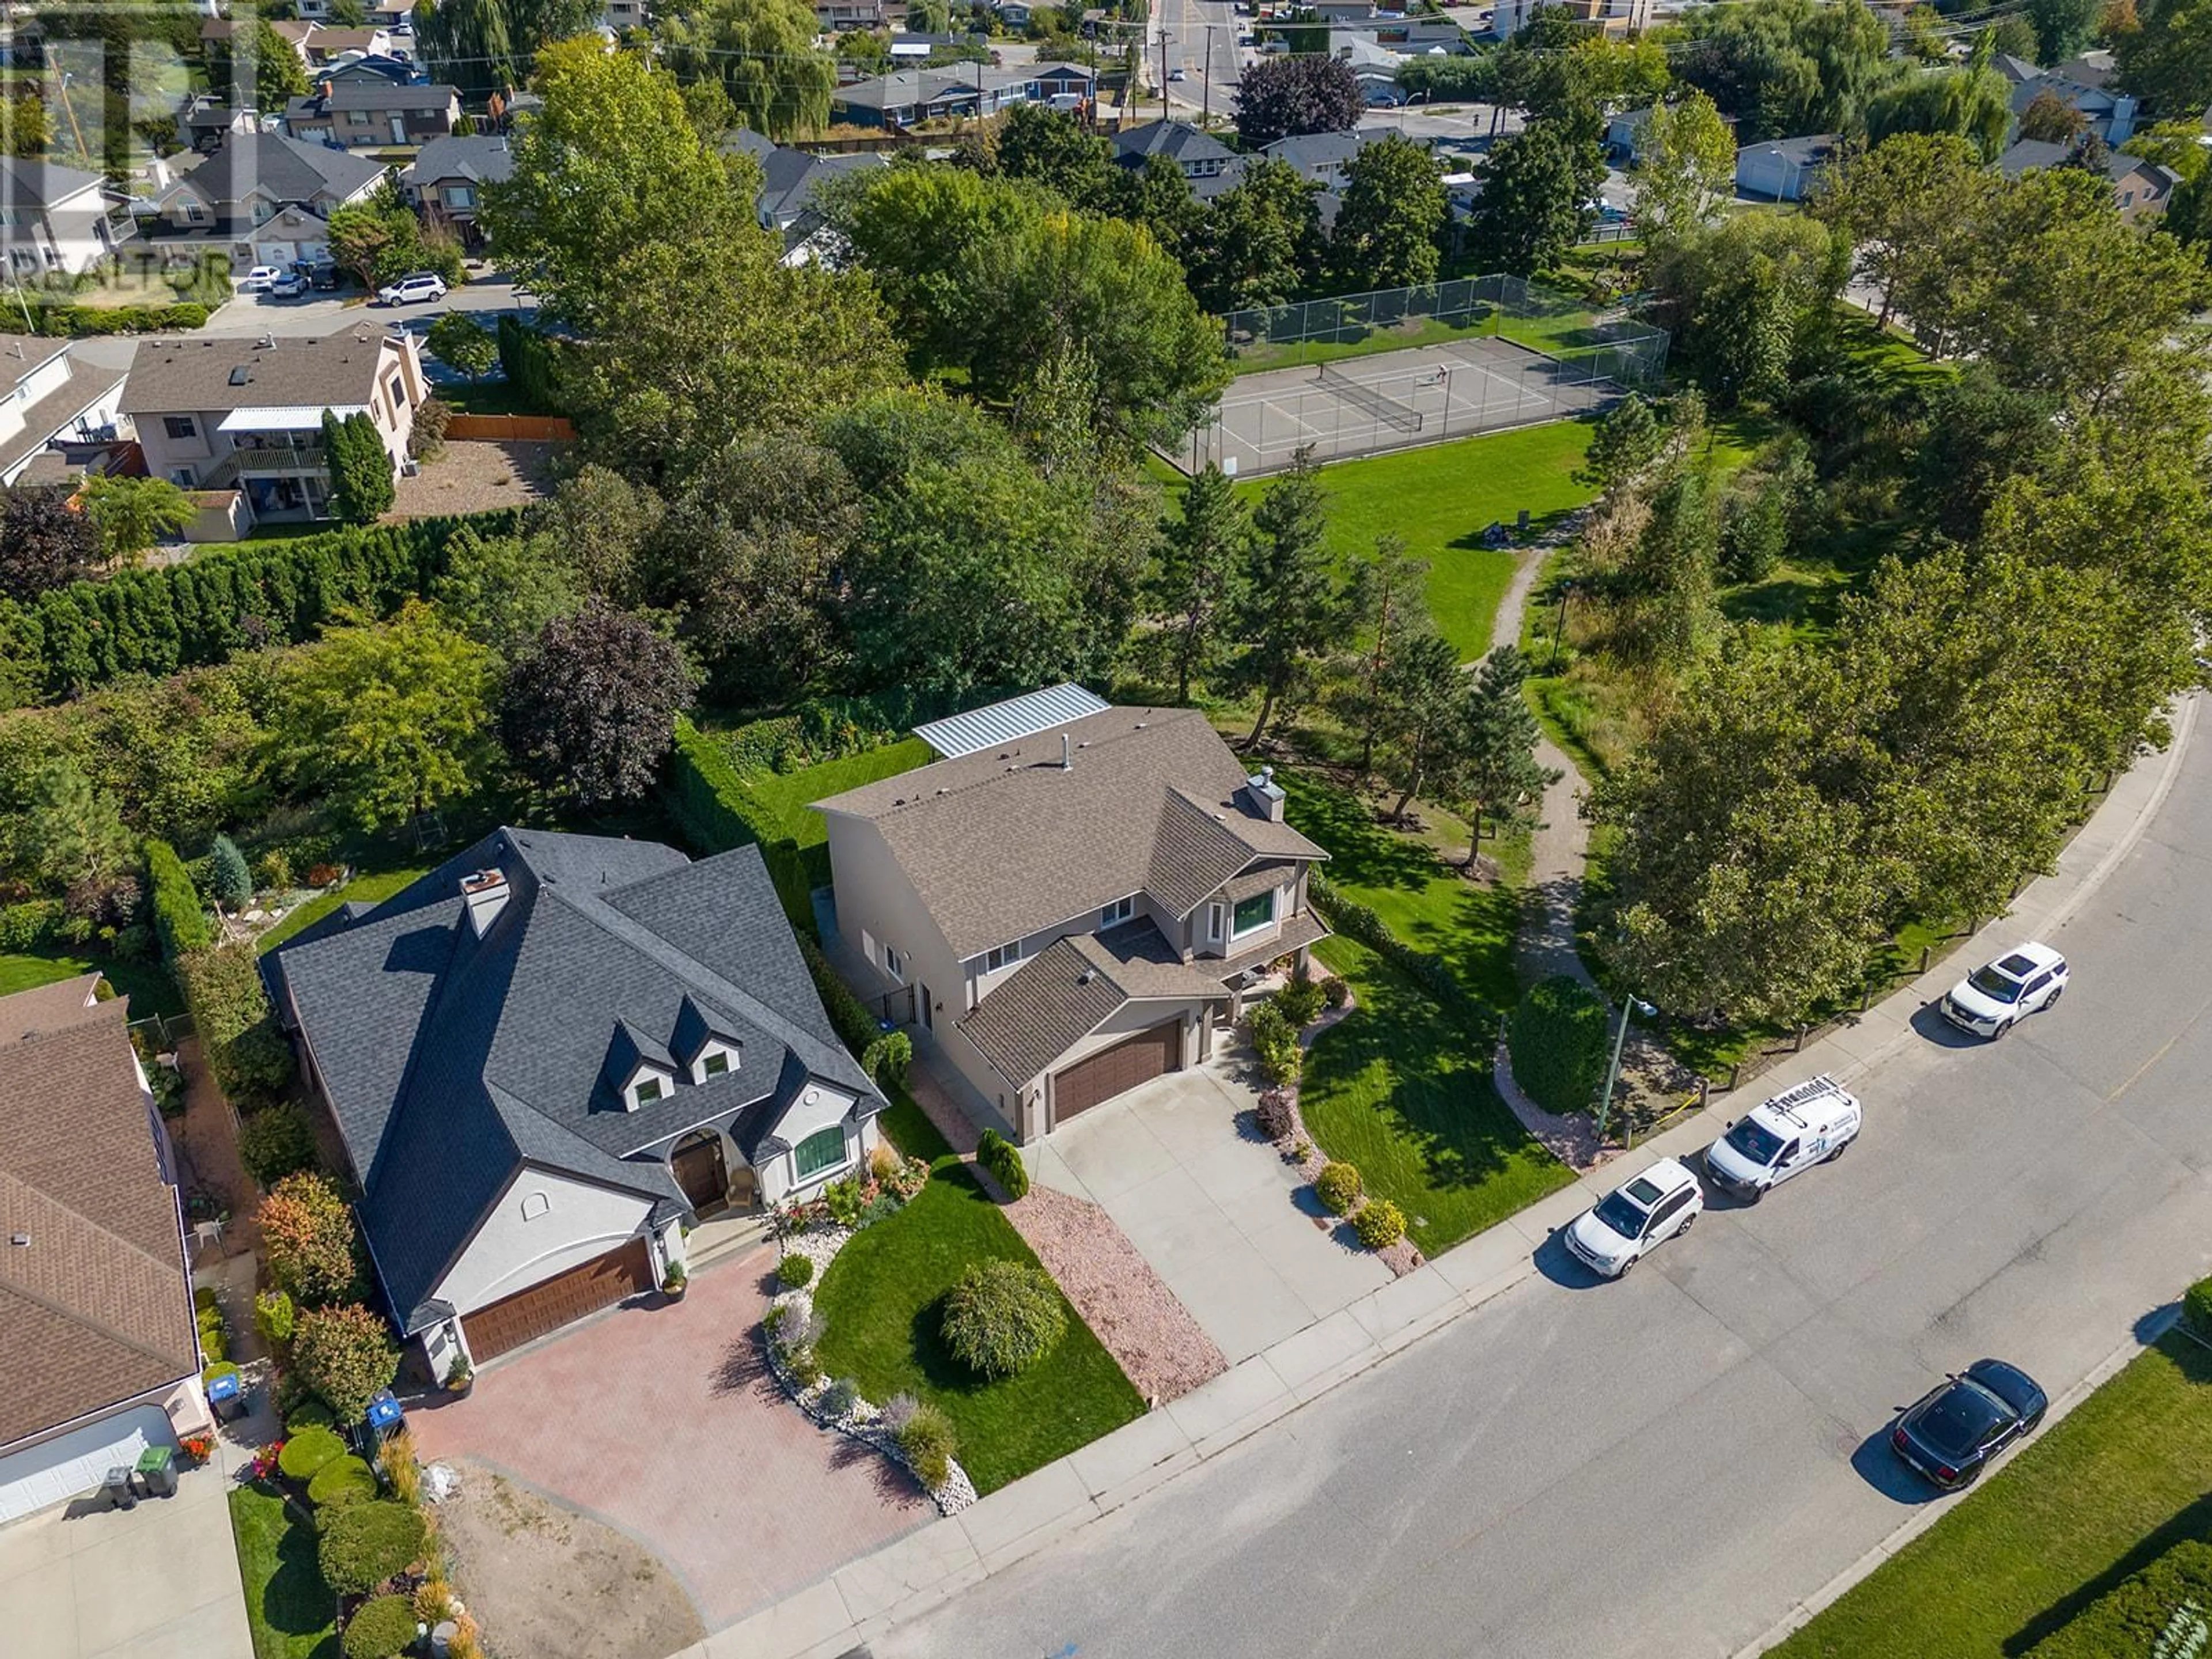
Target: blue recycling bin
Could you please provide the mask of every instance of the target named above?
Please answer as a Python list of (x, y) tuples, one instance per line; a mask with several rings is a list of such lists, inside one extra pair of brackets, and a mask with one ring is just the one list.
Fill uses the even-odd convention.
[(380, 1438), (396, 1430), (403, 1421), (404, 1412), (389, 1389), (378, 1391), (368, 1404), (365, 1415), (368, 1426)]
[(240, 1376), (226, 1371), (209, 1380), (206, 1388), (206, 1398), (219, 1418), (228, 1420), (234, 1419), (243, 1413), (243, 1389)]

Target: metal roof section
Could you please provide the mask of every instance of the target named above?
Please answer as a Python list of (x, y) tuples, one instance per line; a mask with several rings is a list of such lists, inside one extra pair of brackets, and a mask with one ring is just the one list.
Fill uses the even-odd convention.
[(1073, 683), (1065, 683), (915, 727), (913, 734), (927, 743), (942, 759), (953, 759), (1012, 742), (1109, 710), (1110, 704)]

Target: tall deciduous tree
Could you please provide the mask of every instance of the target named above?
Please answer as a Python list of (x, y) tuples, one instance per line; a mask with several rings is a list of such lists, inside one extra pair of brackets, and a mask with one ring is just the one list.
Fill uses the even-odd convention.
[(688, 78), (719, 75), (747, 125), (780, 142), (825, 127), (837, 76), (833, 59), (815, 48), (816, 13), (804, 0), (697, 0), (660, 24), (671, 61)]
[(475, 382), (497, 364), (498, 354), (495, 337), (466, 313), (455, 311), (444, 313), (430, 325), (425, 341), (437, 358)]
[(1266, 58), (1243, 70), (1235, 96), (1231, 115), (1245, 149), (1260, 150), (1284, 137), (1314, 133), (1352, 131), (1365, 111), (1365, 102), (1351, 65), (1326, 53)]
[(1245, 746), (1257, 746), (1277, 712), (1299, 697), (1309, 688), (1314, 661), (1334, 642), (1344, 615), (1344, 602), (1326, 542), (1327, 501), (1310, 450), (1301, 449), (1291, 471), (1268, 484), (1254, 517), (1255, 534), (1238, 630), (1247, 646), (1237, 668), (1240, 681), (1260, 692), (1262, 701)]
[(1714, 222), (1734, 196), (1737, 148), (1734, 135), (1709, 97), (1694, 89), (1677, 105), (1654, 106), (1635, 168), (1638, 222), (1647, 241), (1668, 239)]
[(586, 596), (562, 544), (551, 534), (486, 538), (465, 526), (454, 533), (446, 547), (446, 568), (433, 585), (431, 596), (441, 615), (459, 631), (512, 661), (553, 618), (574, 614)]
[(1567, 129), (1558, 122), (1539, 121), (1494, 145), (1482, 175), (1482, 189), (1470, 210), (1467, 234), (1482, 269), (1528, 276), (1554, 262), (1580, 239), (1589, 225), (1587, 169)]
[(1673, 355), (1719, 404), (1776, 395), (1788, 384), (1793, 363), (1807, 341), (1826, 327), (1849, 268), (1850, 246), (1818, 221), (1807, 216), (1758, 214), (1737, 216), (1663, 251), (1653, 262), (1652, 281), (1661, 313), (1676, 332)]
[(180, 533), (191, 524), (197, 512), (188, 494), (167, 479), (148, 477), (136, 478), (94, 475), (88, 477), (80, 491), (79, 504), (99, 528), (106, 559), (112, 568), (125, 565), (162, 536)]
[(501, 704), (501, 738), (519, 769), (542, 786), (588, 807), (641, 798), (652, 785), (658, 765), (670, 748), (675, 717), (689, 702), (696, 684), (678, 647), (640, 618), (593, 599), (574, 615), (550, 620), (507, 673)]
[(1971, 65), (1959, 68), (1917, 71), (1870, 98), (1864, 117), (1868, 137), (1877, 144), (1894, 135), (1905, 133), (1948, 134), (1966, 138), (1984, 161), (1994, 161), (2005, 146), (2011, 123), (2008, 83), (1993, 70)]
[(1346, 283), (1376, 289), (1415, 285), (1434, 281), (1441, 266), (1442, 240), (1448, 216), (1448, 198), (1436, 161), (1428, 150), (1395, 132), (1362, 147), (1346, 165), (1342, 204), (1332, 235), (1332, 260)]
[(2138, 27), (2115, 33), (2112, 42), (2121, 85), (2150, 107), (2172, 114), (2201, 111), (2212, 102), (2212, 0), (2137, 0)]
[(1254, 532), (1249, 511), (1220, 468), (1209, 463), (1185, 490), (1179, 516), (1164, 522), (1161, 551), (1150, 586), (1150, 600), (1159, 618), (1158, 634), (1167, 669), (1175, 675), (1176, 703), (1187, 702), (1193, 678), (1206, 678), (1225, 660), (1233, 639), (1231, 626), (1239, 609)]
[[(434, 78), (459, 88), (465, 100), (473, 103), (516, 83), (518, 49), (511, 28), (507, 0), (417, 0), (413, 15), (416, 42)], [(521, 46), (524, 54), (540, 43), (529, 40)]]
[(305, 66), (295, 48), (271, 27), (266, 17), (259, 15), (234, 20), (234, 33), (206, 42), (208, 83), (222, 97), (245, 100), (247, 78), (252, 79), (252, 106), (264, 113), (281, 111), (290, 99), (305, 95), (309, 88)]
[(2071, 143), (2088, 130), (2088, 118), (2047, 85), (2035, 94), (2020, 116), (2018, 136), (2021, 139), (2047, 143)]
[(993, 136), (992, 149), (1000, 172), (1009, 178), (1029, 181), (1054, 191), (1081, 210), (1103, 212), (1114, 206), (1123, 187), (1124, 173), (1114, 162), (1110, 142), (1087, 130), (1073, 113), (1025, 101), (1010, 109)]
[(1285, 304), (1310, 288), (1324, 260), (1319, 227), (1319, 185), (1287, 163), (1261, 157), (1249, 161), (1238, 185), (1214, 199), (1207, 211), (1190, 274), (1201, 304), (1214, 313)]
[(1861, 0), (1826, 6), (1811, 0), (1747, 0), (1747, 3), (1698, 9), (1684, 17), (1686, 35), (1674, 64), (1681, 80), (1708, 93), (1723, 114), (1735, 118), (1742, 143), (1854, 129), (1863, 125), (1868, 100), (1896, 74), (1888, 27)]
[(1479, 853), (1484, 821), (1498, 829), (1533, 822), (1545, 791), (1563, 775), (1539, 762), (1536, 752), (1540, 732), (1522, 689), (1531, 670), (1528, 660), (1515, 646), (1499, 646), (1482, 660), (1466, 694), (1467, 753), (1457, 774), (1460, 801), (1467, 806), (1471, 831), (1467, 866), (1472, 867)]
[(1951, 298), (1950, 273), (1995, 182), (1967, 141), (1958, 135), (1904, 134), (1892, 138), (1825, 174), (1810, 203), (1811, 212), (1839, 232), (1854, 249), (1856, 274), (1881, 291), (1881, 320), (1886, 326), (1897, 307), (1930, 328), (1942, 328), (1948, 319)]

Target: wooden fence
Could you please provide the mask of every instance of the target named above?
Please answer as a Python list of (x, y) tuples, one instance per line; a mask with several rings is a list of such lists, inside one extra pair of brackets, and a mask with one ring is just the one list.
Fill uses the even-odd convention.
[(566, 417), (456, 413), (451, 416), (445, 435), (450, 440), (503, 441), (573, 441), (576, 435), (572, 422)]

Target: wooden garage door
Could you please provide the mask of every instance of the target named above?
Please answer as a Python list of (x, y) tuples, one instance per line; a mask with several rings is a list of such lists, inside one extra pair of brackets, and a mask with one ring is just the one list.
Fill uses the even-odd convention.
[(1159, 1075), (1179, 1068), (1182, 1022), (1177, 1018), (1141, 1031), (1054, 1074), (1054, 1125), (1063, 1124), (1084, 1110)]
[(465, 1316), (465, 1324), (469, 1348), (478, 1364), (547, 1334), (568, 1322), (623, 1298), (653, 1288), (647, 1244), (641, 1237)]

